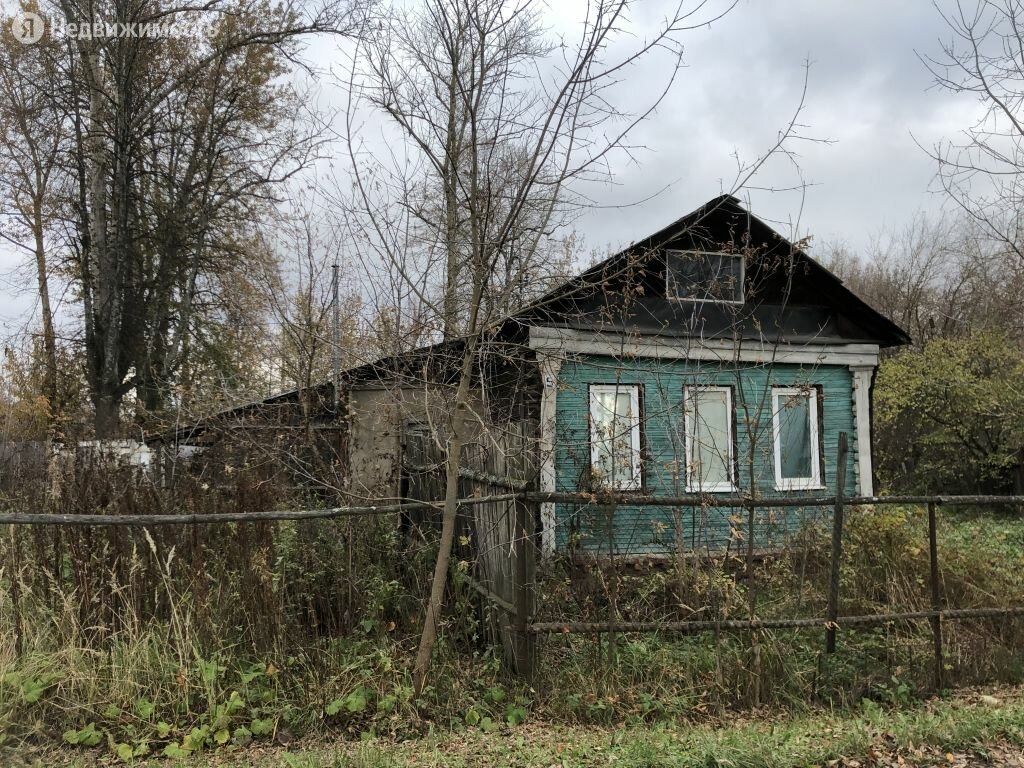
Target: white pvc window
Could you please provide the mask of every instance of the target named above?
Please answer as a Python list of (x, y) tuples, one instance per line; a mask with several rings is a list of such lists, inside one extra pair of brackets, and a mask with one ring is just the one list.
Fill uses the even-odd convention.
[(590, 385), (590, 416), (591, 468), (595, 481), (601, 486), (615, 490), (639, 490), (642, 486), (642, 471), (640, 430), (639, 385)]
[(715, 253), (696, 251), (668, 250), (666, 254), (666, 296), (670, 299), (684, 301), (740, 304), (744, 302), (745, 266), (743, 256), (739, 254)]
[(772, 395), (775, 471), (776, 486), (778, 490), (819, 489), (823, 487), (820, 462), (818, 410), (818, 394), (815, 388), (774, 388)]
[(730, 387), (708, 386), (687, 386), (684, 392), (685, 428), (685, 440), (687, 467), (687, 489), (691, 492), (735, 492), (733, 416), (732, 391)]

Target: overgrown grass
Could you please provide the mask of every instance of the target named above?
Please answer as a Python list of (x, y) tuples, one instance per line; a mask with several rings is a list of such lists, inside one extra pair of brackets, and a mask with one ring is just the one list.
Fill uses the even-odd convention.
[[(713, 723), (604, 728), (529, 725), (487, 732), (465, 726), (409, 741), (338, 742), (328, 745), (307, 744), (269, 750), (230, 750), (211, 757), (197, 755), (176, 763), (184, 768), (251, 766), (258, 768), (285, 766), (292, 768), (379, 768), (408, 765), (460, 768), (501, 765), (562, 767), (612, 765), (622, 768), (673, 767), (783, 768), (826, 764), (846, 758), (846, 764), (871, 764), (882, 758), (885, 764), (964, 764), (967, 758), (985, 762), (1005, 748), (1024, 745), (1024, 708), (1019, 691), (997, 690), (998, 697), (971, 695), (895, 708), (867, 702), (854, 710), (810, 712), (793, 717), (760, 712), (758, 717)], [(71, 765), (86, 765), (72, 754), (57, 755), (45, 752), (46, 766), (66, 758)]]
[[(606, 637), (551, 636), (544, 647), (549, 679), (558, 681), (541, 704), (547, 714), (574, 722), (650, 721), (762, 705), (801, 708), (814, 701), (836, 706), (856, 705), (863, 698), (901, 704), (930, 689), (935, 674), (930, 623), (917, 621), (841, 630), (836, 655), (824, 655), (824, 628), (736, 633), (706, 632), (695, 636), (619, 635), (612, 650)], [(811, 528), (791, 542), (785, 554), (761, 561), (752, 579), (747, 577), (743, 560), (690, 563), (682, 576), (674, 568), (615, 574), (620, 612), (635, 620), (749, 616), (752, 589), (757, 617), (824, 616), (829, 566), (828, 529)], [(930, 609), (927, 521), (924, 509), (881, 508), (852, 511), (847, 518), (841, 574), (841, 613), (857, 615)], [(939, 543), (943, 598), (949, 607), (1005, 607), (1018, 604), (1024, 573), (1024, 523), (1012, 515), (983, 510), (940, 514)], [(1024, 681), (1024, 620), (998, 619), (947, 622), (944, 626), (945, 680), (950, 685)], [(587, 577), (571, 572), (554, 586), (563, 589), (546, 606), (572, 606), (587, 620), (613, 619), (616, 613), (598, 588), (611, 580), (608, 573)]]
[[(677, 635), (553, 636), (544, 639), (539, 673), (531, 686), (508, 676), (488, 640), (487, 621), (473, 592), (456, 579), (428, 689), (414, 698), (411, 676), (422, 587), (415, 574), (429, 572), (430, 545), (410, 551), (387, 530), (350, 531), (285, 525), (244, 541), (221, 540), (233, 530), (206, 529), (201, 539), (82, 533), (83, 541), (47, 538), (0, 546), (6, 582), (0, 609), (0, 744), (23, 746), (66, 742), (135, 761), (151, 754), (178, 756), (266, 745), (311, 735), (348, 738), (417, 739), (436, 731), (476, 734), (551, 724), (648, 727), (679, 722), (701, 723), (757, 706), (811, 714), (820, 706), (860, 707), (864, 698), (885, 707), (910, 705), (932, 684), (931, 634), (927, 623), (896, 623), (861, 632), (841, 631), (838, 654), (824, 656), (822, 629)], [(761, 561), (751, 575), (740, 561), (710, 559), (641, 570), (568, 566), (543, 574), (541, 616), (579, 619), (723, 617), (770, 616), (822, 616), (828, 569), (827, 534), (811, 528), (782, 553)], [(929, 606), (926, 530), (921, 510), (886, 510), (850, 514), (842, 572), (844, 613), (916, 610)], [(943, 516), (940, 537), (945, 598), (953, 607), (1013, 604), (1024, 579), (1024, 526), (1008, 515), (974, 512)], [(1024, 622), (986, 620), (946, 625), (947, 679), (955, 685), (1023, 680)], [(634, 746), (637, 756), (650, 749), (655, 763), (668, 743), (654, 730)], [(23, 648), (14, 648), (15, 598)], [(700, 740), (687, 743), (687, 754), (699, 752)], [(205, 503), (200, 494), (190, 500), (193, 510)], [(697, 729), (693, 739), (718, 738)]]
[[(792, 719), (781, 719), (722, 727), (706, 725), (588, 733), (578, 731), (556, 732), (553, 740), (508, 737), (496, 745), (474, 738), (474, 746), (453, 757), (444, 742), (425, 755), (420, 746), (391, 751), (386, 748), (367, 749), (353, 764), (378, 765), (401, 764), (415, 756), (416, 764), (465, 766), (501, 763), (531, 765), (549, 765), (558, 760), (562, 765), (671, 766), (686, 767), (727, 766), (734, 768), (782, 768), (786, 766), (819, 765), (841, 757), (866, 757), (874, 745), (884, 748), (934, 746), (948, 751), (979, 746), (1004, 738), (1020, 743), (1024, 740), (1024, 708), (1019, 703), (999, 710), (981, 705), (963, 705), (940, 702), (932, 706), (899, 710), (869, 705), (858, 712), (839, 715), (814, 714)], [(322, 765), (345, 765), (345, 759), (329, 758)]]
[(1002, 707), (956, 702), (940, 702), (899, 711), (870, 704), (855, 712), (820, 714), (728, 725), (667, 726), (649, 729), (618, 729), (597, 732), (580, 730), (530, 731), (496, 740), (477, 737), (447, 737), (428, 745), (412, 744), (395, 747), (370, 746), (355, 751), (352, 757), (309, 755), (308, 766), (379, 766), (413, 764), (429, 766), (526, 765), (539, 766), (557, 764), (564, 766), (614, 765), (629, 768), (647, 766), (761, 768), (820, 765), (842, 757), (867, 759), (872, 750), (904, 754), (913, 759), (921, 747), (933, 747), (943, 751), (976, 750), (983, 753), (990, 744), (1004, 738), (1016, 744), (1024, 744), (1024, 707), (1018, 702)]
[(952, 560), (960, 570), (977, 567), (978, 563), (972, 561), (971, 554), (984, 556), (986, 567), (1004, 584), (1012, 586), (1024, 586), (1024, 528), (1019, 511), (1013, 509), (947, 510), (940, 522), (940, 545), (946, 549), (942, 553), (947, 568)]

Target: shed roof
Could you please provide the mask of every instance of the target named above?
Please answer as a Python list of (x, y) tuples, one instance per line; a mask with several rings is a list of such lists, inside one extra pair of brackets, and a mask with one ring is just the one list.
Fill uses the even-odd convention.
[[(889, 347), (910, 343), (909, 335), (851, 291), (837, 276), (744, 207), (736, 197), (726, 194), (715, 198), (556, 287), (500, 323), (499, 338), (516, 338), (531, 325), (554, 326), (665, 335), (699, 335), (702, 339), (736, 335), (789, 342), (843, 343), (866, 341)], [(751, 270), (761, 282), (762, 295), (739, 313), (713, 303), (685, 306), (657, 295), (657, 285), (664, 285), (664, 249), (674, 247), (701, 250), (717, 250), (727, 243), (742, 244), (753, 252)], [(418, 375), (428, 365), (439, 379), (449, 380), (453, 364), (465, 339), (452, 339), (352, 367), (342, 372), (345, 385), (367, 384), (407, 374)], [(172, 440), (201, 433), (207, 420), (244, 417), (255, 410), (298, 401), (299, 389), (225, 410), (156, 438)], [(334, 386), (328, 381), (313, 388), (324, 402), (331, 398)], [(631, 302), (622, 302), (622, 290), (630, 287), (635, 295)], [(636, 291), (638, 285), (654, 290)]]

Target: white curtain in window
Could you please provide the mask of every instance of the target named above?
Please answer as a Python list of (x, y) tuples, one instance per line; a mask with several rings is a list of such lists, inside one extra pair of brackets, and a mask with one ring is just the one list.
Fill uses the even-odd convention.
[(726, 490), (732, 487), (732, 443), (730, 391), (726, 388), (694, 388), (689, 389), (687, 397), (686, 430), (689, 447), (689, 483), (692, 490)]
[(591, 389), (592, 467), (598, 481), (607, 486), (618, 489), (636, 488), (640, 486), (639, 467), (638, 415), (636, 412), (638, 403), (638, 389), (634, 386), (596, 386)]
[(817, 391), (813, 388), (794, 388), (777, 388), (773, 394), (776, 485), (782, 489), (803, 489), (820, 488), (822, 484), (818, 439), (818, 408)]
[(786, 479), (812, 478), (812, 456), (810, 409), (810, 395), (799, 394), (783, 397), (783, 404), (779, 418), (781, 465), (781, 478)]

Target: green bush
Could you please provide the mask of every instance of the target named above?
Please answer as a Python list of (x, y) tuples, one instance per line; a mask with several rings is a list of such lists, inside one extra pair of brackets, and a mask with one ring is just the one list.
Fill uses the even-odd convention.
[(1024, 354), (1018, 344), (995, 332), (976, 332), (966, 338), (932, 340), (922, 351), (907, 350), (881, 362), (874, 387), (875, 464), (884, 489), (945, 493), (987, 493), (1024, 492), (1024, 391)]

